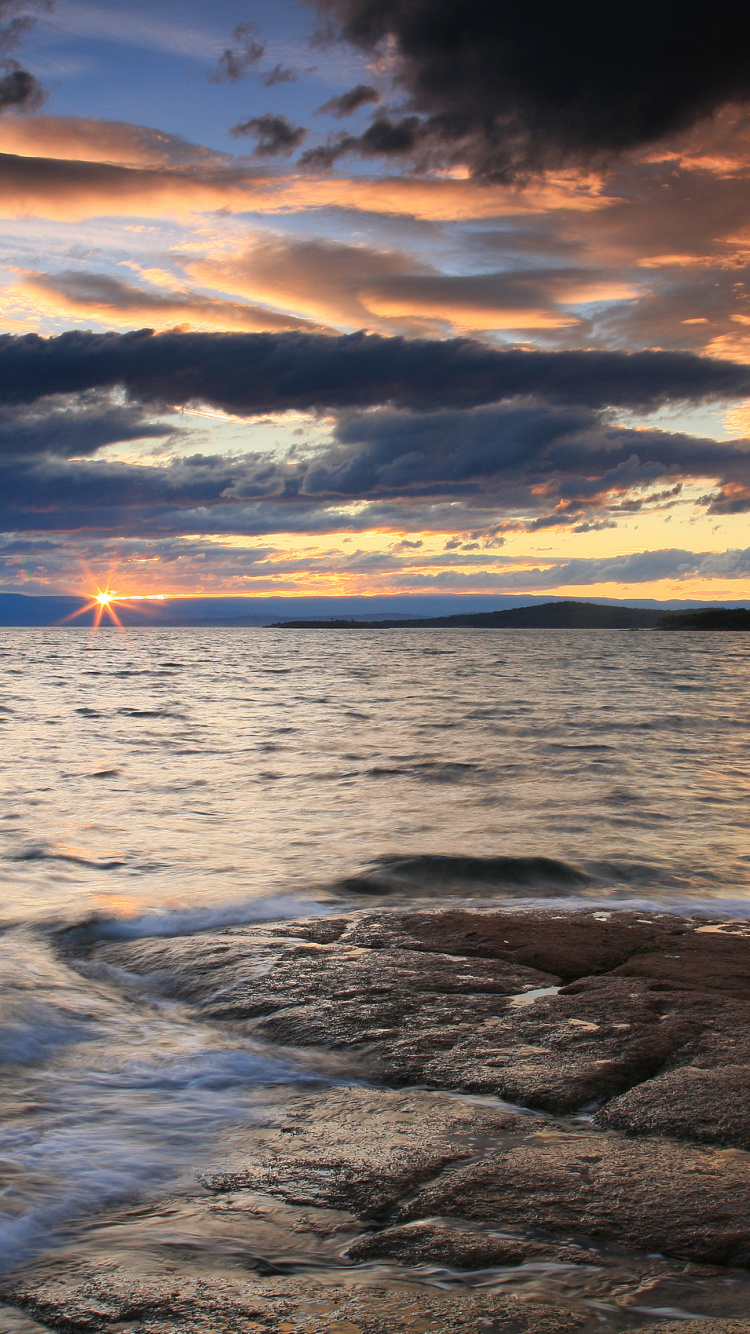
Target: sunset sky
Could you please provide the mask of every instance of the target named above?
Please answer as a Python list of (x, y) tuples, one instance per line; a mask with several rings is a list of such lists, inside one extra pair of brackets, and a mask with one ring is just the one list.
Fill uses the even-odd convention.
[(0, 333), (0, 592), (84, 593), (97, 584), (124, 593), (252, 596), (532, 594), (739, 601), (750, 597), (750, 20), (746, 5), (632, 1), (625, 7), (526, 0), (169, 0), (0, 0)]

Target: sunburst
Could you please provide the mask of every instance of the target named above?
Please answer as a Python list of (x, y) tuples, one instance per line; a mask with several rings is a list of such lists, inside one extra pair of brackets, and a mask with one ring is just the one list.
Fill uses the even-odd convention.
[(147, 605), (152, 602), (164, 602), (164, 594), (134, 595), (121, 595), (108, 586), (104, 589), (97, 588), (96, 593), (90, 595), (90, 601), (63, 619), (59, 624), (64, 624), (93, 611), (92, 633), (96, 633), (105, 617), (121, 631), (126, 630), (117, 613), (116, 604), (136, 602)]

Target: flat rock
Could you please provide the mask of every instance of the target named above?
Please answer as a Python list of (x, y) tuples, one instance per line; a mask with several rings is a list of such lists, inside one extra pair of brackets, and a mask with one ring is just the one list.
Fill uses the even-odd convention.
[(671, 1056), (703, 1031), (704, 1024), (715, 1017), (717, 1006), (711, 999), (695, 996), (686, 1000), (684, 993), (652, 989), (648, 982), (608, 976), (585, 979), (554, 995), (539, 996), (532, 1003), (506, 1007), (500, 1016), (487, 1019), (480, 1029), (425, 1065), (422, 1078), (430, 1085), (496, 1095), (509, 1101), (559, 1114), (572, 1112), (626, 1090), (659, 1072)]
[(614, 971), (628, 976), (649, 978), (687, 989), (703, 991), (711, 990), (750, 1001), (750, 923), (732, 924), (693, 929), (676, 938), (666, 947), (651, 948), (629, 958)]
[(240, 1147), (222, 1168), (202, 1173), (199, 1180), (211, 1190), (221, 1192), (248, 1189), (265, 1192), (294, 1204), (348, 1210), (358, 1218), (379, 1219), (424, 1182), (438, 1176), (447, 1165), (473, 1157), (477, 1144), (492, 1136), (526, 1135), (527, 1120), (488, 1106), (425, 1091), (405, 1093), (379, 1089), (348, 1087), (291, 1096), (270, 1124), (242, 1134)]
[(385, 1258), (409, 1265), (436, 1264), (459, 1270), (474, 1270), (518, 1265), (530, 1260), (541, 1260), (572, 1264), (602, 1264), (602, 1258), (598, 1253), (574, 1244), (546, 1243), (522, 1236), (498, 1236), (465, 1226), (450, 1226), (441, 1222), (421, 1221), (416, 1223), (387, 1229), (361, 1237), (348, 1247), (347, 1256), (356, 1261)]
[(364, 949), (338, 941), (326, 944), (246, 936), (210, 936), (205, 939), (151, 940), (106, 946), (97, 953), (97, 964), (139, 976), (145, 986), (198, 1005), (202, 1015), (218, 1022), (264, 1020), (254, 1026), (258, 1036), (278, 1044), (322, 1048), (357, 1055), (367, 1075), (396, 1084), (419, 1082), (426, 1062), (476, 1030), (486, 1018), (502, 1011), (508, 996), (557, 984), (557, 977), (513, 962), (391, 949)]
[(572, 1128), (539, 1118), (514, 1116), (486, 1104), (426, 1091), (404, 1093), (366, 1088), (340, 1088), (291, 1096), (275, 1123), (247, 1134), (223, 1167), (200, 1178), (213, 1191), (259, 1190), (291, 1204), (349, 1210), (356, 1218), (396, 1225), (447, 1218), (483, 1224), (543, 1241), (549, 1259), (555, 1246), (587, 1245), (589, 1240), (706, 1263), (750, 1266), (750, 1232), (747, 1226), (747, 1201), (750, 1190), (750, 1154), (674, 1144), (659, 1139), (635, 1140), (585, 1128)]
[(17, 1280), (9, 1294), (20, 1306), (54, 1330), (75, 1334), (180, 1334), (242, 1334), (268, 1331), (272, 1334), (422, 1334), (475, 1334), (484, 1328), (495, 1334), (577, 1334), (592, 1328), (587, 1315), (544, 1303), (523, 1302), (497, 1294), (465, 1292), (442, 1293), (411, 1287), (398, 1288), (364, 1284), (355, 1290), (337, 1283), (324, 1283), (307, 1274), (303, 1279), (277, 1279), (267, 1284), (218, 1278), (188, 1279), (175, 1274), (169, 1278), (121, 1274), (112, 1263), (89, 1267), (84, 1264), (74, 1278), (50, 1272), (32, 1273)]
[(651, 1323), (647, 1326), (638, 1326), (639, 1330), (649, 1328), (654, 1334), (748, 1334), (748, 1324), (746, 1320), (724, 1319), (713, 1320), (709, 1318), (695, 1321), (681, 1319), (676, 1322), (663, 1323), (659, 1322), (658, 1326)]
[(728, 1145), (750, 1151), (750, 1066), (728, 1066), (716, 1069), (687, 1065), (640, 1084), (607, 1104), (596, 1116), (597, 1125), (635, 1135), (658, 1135), (701, 1143)]
[(447, 1214), (504, 1228), (536, 1228), (565, 1237), (584, 1237), (704, 1263), (750, 1266), (750, 1232), (747, 1226), (747, 1201), (750, 1190), (750, 1157), (740, 1153), (687, 1147), (658, 1140), (630, 1141), (604, 1134), (579, 1134), (545, 1129), (536, 1136), (483, 1159), (480, 1163), (458, 1166), (418, 1192), (392, 1216), (394, 1222)]
[[(354, 914), (164, 940), (147, 940), (98, 946), (91, 966), (109, 968), (147, 988), (191, 1002), (210, 1020), (244, 1024), (259, 1039), (296, 1048), (321, 1048), (344, 1056), (365, 1076), (395, 1086), (414, 1083), (494, 1096), (559, 1115), (618, 1101), (600, 1122), (633, 1134), (662, 1134), (703, 1142), (749, 1147), (750, 1092), (740, 1068), (750, 1065), (750, 1002), (742, 998), (743, 976), (750, 976), (750, 929), (743, 924), (709, 924), (668, 916), (602, 912), (445, 911)], [(695, 1066), (717, 1071), (710, 1077), (674, 1073)], [(553, 995), (559, 981), (589, 970)], [(722, 1090), (730, 1092), (735, 1114), (729, 1115)]]
[(370, 914), (354, 919), (339, 939), (368, 948), (395, 948), (499, 959), (552, 973), (566, 981), (613, 970), (641, 950), (668, 948), (693, 927), (687, 920), (669, 915), (651, 915), (628, 912), (528, 910), (451, 910)]

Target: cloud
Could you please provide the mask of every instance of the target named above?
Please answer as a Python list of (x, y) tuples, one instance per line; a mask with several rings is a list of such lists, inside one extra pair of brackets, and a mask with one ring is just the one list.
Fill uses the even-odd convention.
[(191, 143), (182, 136), (127, 122), (95, 119), (91, 117), (42, 115), (3, 118), (0, 122), (0, 152), (33, 157), (43, 157), (105, 163), (134, 167), (201, 167), (209, 170), (226, 168), (232, 161), (230, 155)]
[(33, 11), (40, 12), (52, 10), (54, 0), (0, 0), (0, 114), (8, 110), (36, 110), (46, 98), (44, 91), (34, 75), (25, 70), (11, 55), (36, 20)]
[(289, 155), (305, 139), (307, 131), (302, 127), (294, 127), (286, 117), (280, 114), (265, 113), (234, 126), (230, 132), (235, 136), (253, 136), (256, 140), (255, 156), (266, 157), (280, 155)]
[(723, 578), (735, 579), (746, 578), (750, 572), (750, 548), (724, 552), (694, 552), (682, 549), (664, 549), (598, 559), (594, 558), (554, 561), (546, 568), (504, 573), (502, 584), (509, 589), (547, 589), (598, 584), (628, 584), (651, 583), (666, 579), (677, 580)]
[[(103, 578), (116, 580), (118, 589), (138, 590), (234, 593), (291, 592), (309, 595), (311, 565), (315, 571), (314, 595), (421, 592), (550, 593), (572, 588), (607, 589), (610, 597), (625, 587), (637, 589), (641, 599), (649, 585), (656, 585), (653, 595), (686, 596), (700, 579), (703, 597), (711, 595), (711, 580), (730, 585), (720, 596), (732, 598), (732, 580), (746, 580), (750, 571), (749, 549), (694, 553), (678, 548), (640, 552), (601, 560), (593, 559), (540, 561), (531, 569), (528, 561), (510, 557), (486, 557), (484, 567), (475, 558), (449, 553), (442, 556), (424, 555), (418, 543), (403, 543), (386, 550), (344, 549), (334, 543), (299, 544), (293, 552), (273, 540), (243, 546), (214, 539), (141, 536), (115, 539), (77, 533), (67, 536), (27, 535), (0, 542), (0, 576), (4, 587), (26, 592), (50, 592), (50, 586), (68, 588), (79, 585), (81, 564)], [(447, 605), (401, 603), (401, 609), (416, 615), (446, 614)], [(172, 605), (171, 612), (201, 613), (194, 602)], [(235, 615), (252, 608), (232, 600), (224, 614)], [(667, 579), (673, 587), (663, 591), (657, 586)], [(318, 602), (318, 613), (334, 610)], [(276, 616), (284, 615), (277, 603)]]
[(309, 458), (299, 475), (301, 495), (371, 499), (389, 496), (415, 500), (431, 497), (460, 500), (467, 508), (475, 504), (502, 514), (526, 516), (528, 528), (577, 525), (594, 511), (620, 515), (653, 505), (658, 508), (680, 496), (682, 483), (696, 478), (711, 479), (718, 490), (704, 500), (714, 512), (736, 511), (741, 496), (750, 509), (750, 446), (747, 441), (719, 442), (661, 430), (635, 431), (612, 425), (607, 415), (589, 408), (554, 405), (536, 400), (470, 410), (423, 413), (383, 410), (342, 415), (335, 429), (333, 447)]
[(133, 398), (159, 403), (207, 402), (232, 413), (251, 415), (294, 409), (309, 411), (390, 403), (414, 410), (430, 411), (440, 407), (471, 407), (528, 394), (542, 395), (564, 403), (653, 409), (671, 401), (723, 400), (750, 396), (750, 368), (680, 352), (623, 353), (602, 351), (538, 352), (494, 349), (467, 339), (424, 340), (361, 334), (330, 336), (302, 333), (161, 333), (143, 330), (124, 334), (73, 331), (47, 340), (33, 334), (0, 336), (0, 402), (30, 402), (49, 393), (79, 392), (92, 388), (123, 386)]
[(285, 67), (278, 63), (274, 67), (260, 76), (260, 81), (265, 87), (269, 88), (279, 84), (290, 83), (296, 82), (298, 78), (298, 72), (294, 69), (290, 67)]
[(234, 45), (225, 49), (219, 59), (215, 70), (211, 71), (208, 76), (211, 82), (220, 83), (225, 82), (236, 83), (252, 68), (256, 66), (265, 54), (265, 44), (257, 40), (258, 30), (253, 23), (245, 23), (237, 26), (233, 31)]
[(318, 114), (328, 113), (339, 119), (352, 114), (364, 105), (380, 102), (380, 93), (372, 86), (361, 83), (345, 93), (331, 98), (318, 109)]
[(6, 62), (7, 71), (0, 79), (0, 113), (10, 109), (37, 109), (44, 101), (45, 93), (36, 78), (16, 62)]
[(0, 119), (0, 146), (14, 151), (0, 152), (0, 218), (37, 216), (68, 222), (96, 216), (179, 217), (202, 211), (287, 213), (291, 211), (334, 207), (434, 219), (458, 219), (537, 214), (553, 208), (580, 211), (602, 210), (610, 203), (598, 180), (569, 175), (517, 190), (464, 180), (387, 178), (376, 179), (318, 178), (303, 172), (289, 173), (249, 166), (246, 160), (229, 157), (148, 128), (115, 122), (86, 122), (81, 118), (35, 117), (27, 123)]
[(377, 249), (363, 245), (347, 245), (335, 240), (287, 238), (260, 233), (237, 253), (193, 262), (188, 267), (189, 274), (200, 283), (304, 314), (309, 318), (359, 328), (365, 325), (387, 327), (387, 322), (374, 315), (372, 303), (364, 298), (364, 288), (380, 291), (380, 285), (394, 279), (431, 270), (402, 251)]
[(182, 216), (197, 211), (259, 208), (263, 202), (255, 190), (267, 191), (269, 183), (265, 177), (256, 175), (245, 166), (206, 171), (201, 169), (163, 170), (136, 169), (103, 163), (0, 154), (0, 216), (13, 218), (35, 216), (68, 221), (97, 216), (144, 217)]
[[(355, 502), (368, 511), (357, 513), (357, 526), (419, 531), (428, 528), (488, 530), (487, 550), (499, 546), (505, 532), (556, 528), (588, 531), (643, 509), (679, 505), (683, 483), (701, 479), (713, 489), (701, 504), (721, 513), (726, 501), (744, 495), (750, 509), (750, 444), (746, 441), (718, 442), (659, 430), (635, 431), (613, 426), (606, 414), (582, 405), (562, 405), (527, 399), (484, 408), (416, 413), (386, 409), (341, 414), (329, 442), (292, 451), (231, 455), (196, 453), (160, 465), (83, 459), (114, 440), (166, 436), (171, 428), (148, 418), (144, 411), (91, 391), (78, 400), (71, 396), (0, 409), (0, 452), (16, 460), (0, 481), (5, 524), (14, 531), (29, 527), (29, 515), (44, 513), (43, 527), (134, 531), (248, 532), (248, 504), (271, 505), (271, 513), (252, 516), (250, 531), (303, 530), (320, 525), (325, 510), (329, 531), (353, 522), (345, 508)], [(475, 548), (464, 539), (452, 545), (464, 552)], [(73, 451), (79, 457), (69, 465), (62, 460)]]
[[(344, 40), (369, 53), (386, 52), (396, 87), (405, 93), (411, 118), (382, 118), (379, 131), (384, 152), (418, 152), (433, 163), (467, 163), (475, 175), (505, 177), (572, 163), (588, 163), (649, 143), (691, 125), (726, 104), (750, 99), (750, 14), (733, 1), (663, 0), (657, 6), (645, 0), (604, 8), (579, 0), (561, 6), (556, 0), (542, 0), (531, 6), (493, 0), (443, 0), (438, 7), (430, 0), (312, 0), (328, 25), (329, 39)], [(398, 147), (399, 137), (412, 139), (410, 148)], [(358, 150), (372, 152), (371, 141)]]
[(183, 290), (147, 290), (118, 280), (104, 274), (81, 270), (70, 270), (55, 274), (26, 272), (10, 292), (11, 297), (20, 294), (48, 311), (65, 314), (131, 328), (147, 321), (163, 328), (173, 327), (177, 323), (218, 330), (233, 326), (248, 331), (313, 328), (309, 321), (241, 302), (218, 299)]
[(26, 460), (33, 456), (86, 457), (109, 445), (128, 441), (176, 437), (186, 433), (173, 425), (154, 421), (138, 405), (117, 403), (107, 392), (91, 391), (73, 399), (68, 396), (55, 396), (41, 400), (35, 405), (0, 409), (0, 455), (3, 459)]

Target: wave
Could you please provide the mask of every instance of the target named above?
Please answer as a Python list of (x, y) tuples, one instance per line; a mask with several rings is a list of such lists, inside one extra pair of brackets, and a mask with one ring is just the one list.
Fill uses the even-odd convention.
[(153, 937), (174, 937), (231, 926), (322, 915), (329, 911), (325, 905), (289, 894), (261, 899), (255, 898), (226, 903), (189, 907), (155, 908), (138, 915), (94, 914), (74, 924), (59, 928), (57, 934), (66, 943), (75, 947), (106, 940), (135, 940)]
[(736, 892), (736, 880), (730, 885), (713, 867), (667, 867), (649, 862), (590, 860), (577, 864), (541, 855), (485, 857), (421, 854), (383, 856), (374, 860), (356, 874), (342, 879), (332, 888), (340, 894), (399, 897), (404, 901), (426, 895), (481, 897), (483, 901), (501, 903), (508, 899), (530, 905), (550, 900), (589, 908), (595, 901), (623, 906), (646, 902), (652, 910), (695, 913), (702, 900), (708, 913), (721, 912), (720, 904), (743, 905), (747, 911), (750, 898)]
[[(52, 1245), (59, 1229), (71, 1218), (127, 1199), (192, 1182), (197, 1163), (210, 1166), (219, 1130), (257, 1118), (262, 1090), (274, 1086), (274, 1104), (283, 1087), (333, 1082), (333, 1076), (317, 1062), (294, 1056), (236, 1034), (228, 1036), (183, 1014), (181, 1007), (152, 1005), (142, 996), (133, 998), (67, 965), (46, 940), (27, 930), (16, 930), (0, 939), (0, 1056), (11, 1067), (4, 1076), (22, 1113), (8, 1119), (3, 1128), (3, 1169), (13, 1182), (13, 1212), (0, 1212), (0, 1272)], [(264, 1095), (263, 1110), (267, 1114), (269, 1094)]]
[(546, 856), (507, 856), (485, 857), (423, 854), (410, 856), (383, 856), (372, 863), (373, 869), (339, 883), (342, 888), (355, 893), (385, 893), (416, 886), (422, 887), (456, 888), (471, 886), (502, 887), (507, 893), (515, 889), (525, 894), (530, 889), (546, 888), (548, 895), (564, 894), (574, 887), (589, 884), (592, 878), (581, 868)]
[(7, 852), (4, 855), (7, 860), (17, 862), (42, 861), (62, 861), (99, 870), (119, 869), (127, 864), (122, 858), (99, 859), (94, 856), (86, 856), (81, 852), (58, 845), (51, 845), (39, 842), (28, 844)]
[(377, 778), (412, 777), (424, 782), (449, 783), (461, 782), (466, 779), (477, 779), (484, 772), (481, 766), (475, 763), (458, 761), (422, 761), (410, 764), (373, 766), (365, 771), (367, 777)]

